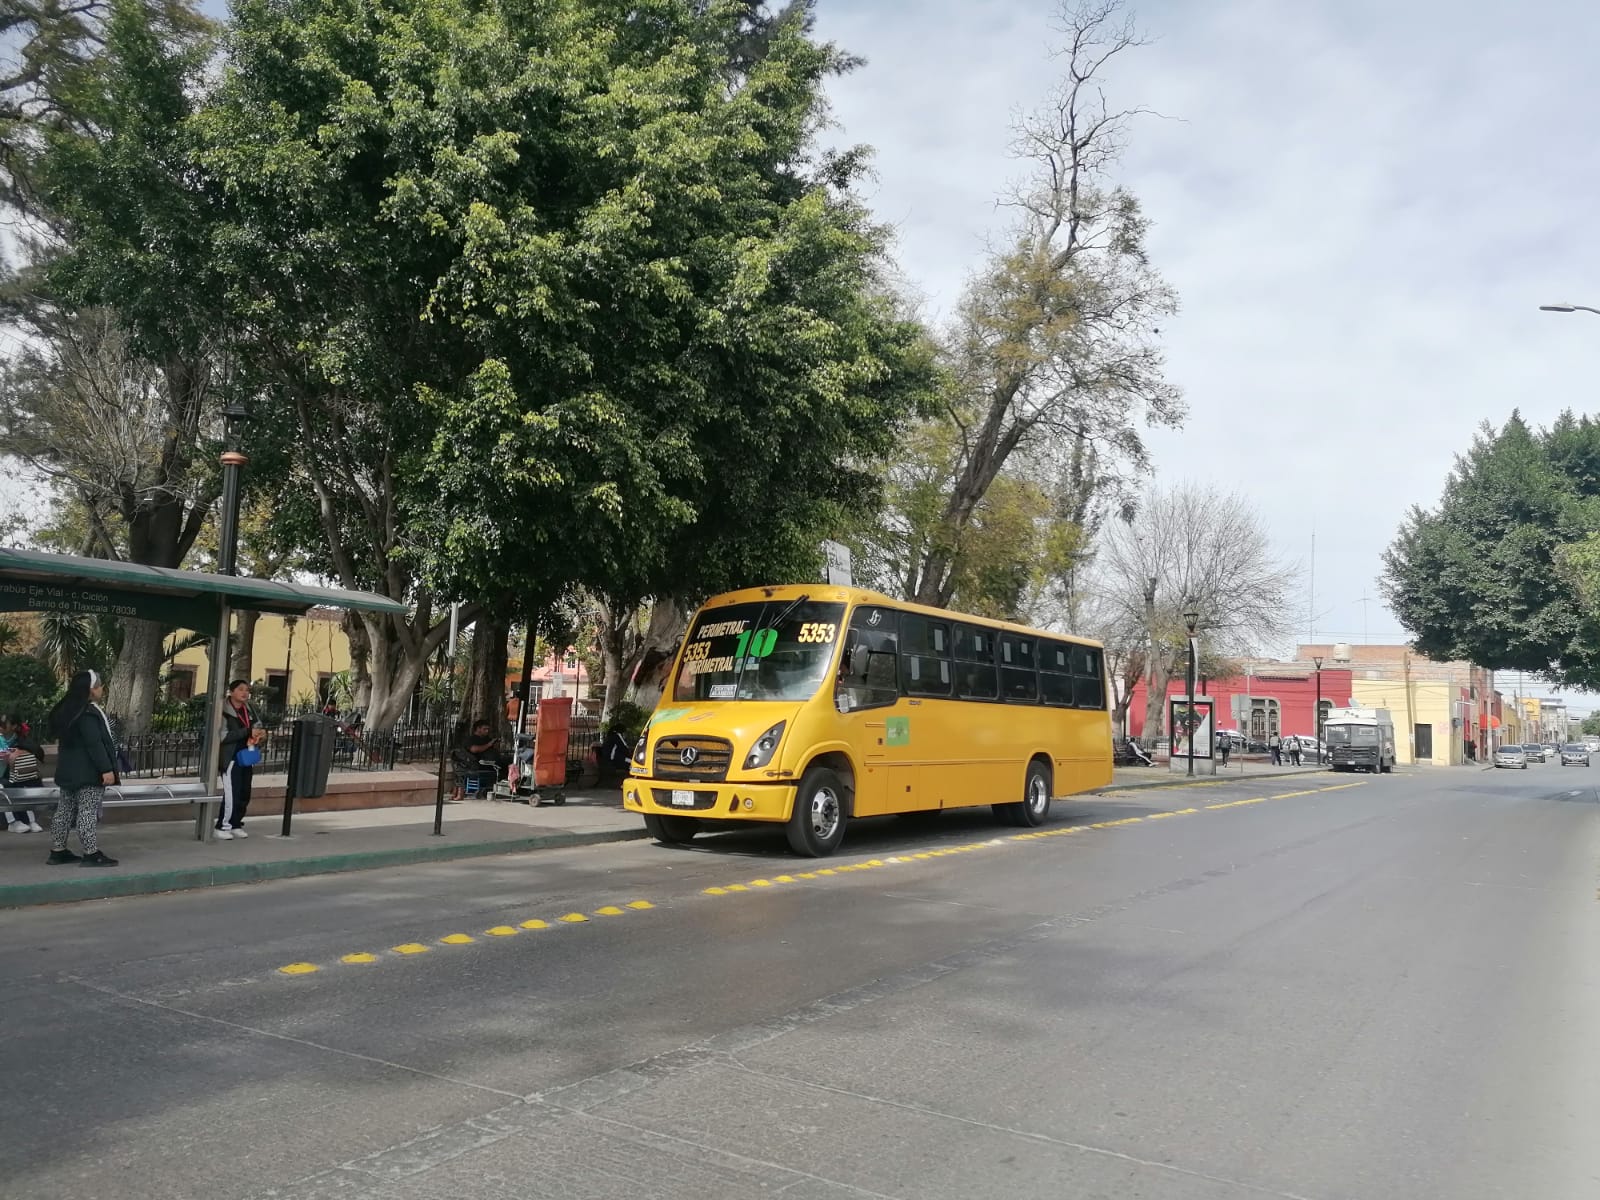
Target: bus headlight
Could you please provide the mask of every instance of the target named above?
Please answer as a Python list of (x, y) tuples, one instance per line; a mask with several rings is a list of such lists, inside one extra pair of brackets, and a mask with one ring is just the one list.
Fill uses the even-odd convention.
[(634, 749), (632, 757), (632, 762), (636, 765), (644, 766), (646, 758), (647, 734), (641, 734)]
[(756, 769), (766, 765), (770, 762), (782, 736), (786, 722), (780, 721), (763, 733), (757, 740), (744, 761), (744, 770)]

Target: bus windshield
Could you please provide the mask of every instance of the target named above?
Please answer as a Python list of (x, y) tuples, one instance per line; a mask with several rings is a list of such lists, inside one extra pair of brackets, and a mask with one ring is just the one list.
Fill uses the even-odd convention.
[(814, 695), (825, 678), (843, 627), (844, 603), (783, 600), (730, 605), (702, 612), (688, 636), (672, 692), (674, 702), (693, 702), (735, 700), (805, 700)]
[(1329, 746), (1376, 746), (1378, 741), (1376, 726), (1360, 725), (1327, 725), (1325, 729), (1325, 737)]

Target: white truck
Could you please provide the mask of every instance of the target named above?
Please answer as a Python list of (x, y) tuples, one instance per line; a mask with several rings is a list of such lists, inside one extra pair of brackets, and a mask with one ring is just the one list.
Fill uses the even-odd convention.
[(1345, 708), (1331, 710), (1324, 724), (1324, 737), (1333, 771), (1365, 770), (1386, 773), (1392, 771), (1395, 761), (1395, 741), (1394, 726), (1389, 710), (1370, 708)]

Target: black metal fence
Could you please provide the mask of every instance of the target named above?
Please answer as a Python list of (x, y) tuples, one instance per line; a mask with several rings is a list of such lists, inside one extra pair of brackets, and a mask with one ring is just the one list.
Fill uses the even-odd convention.
[[(386, 771), (404, 767), (437, 770), (441, 755), (441, 743), (447, 741), (454, 747), (463, 733), (456, 719), (423, 723), (401, 723), (385, 729), (372, 729), (340, 721), (333, 757), (334, 771)], [(184, 726), (131, 735), (118, 734), (118, 744), (123, 755), (122, 772), (127, 779), (198, 775), (204, 727), (198, 722)], [(574, 786), (592, 781), (597, 768), (596, 753), (601, 739), (597, 717), (574, 717), (567, 750), (567, 781)], [(283, 772), (287, 767), (293, 719), (286, 717), (261, 725), (265, 733), (259, 745), (263, 758), (256, 770), (262, 773)]]

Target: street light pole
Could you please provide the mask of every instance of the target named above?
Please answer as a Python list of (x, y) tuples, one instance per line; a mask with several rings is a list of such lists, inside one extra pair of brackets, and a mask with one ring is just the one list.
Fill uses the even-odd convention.
[[(224, 426), (223, 452), (219, 455), (223, 482), (218, 571), (222, 575), (236, 575), (239, 512), (241, 503), (241, 473), (249, 458), (239, 449), (241, 427), (248, 414), (239, 400), (231, 400), (223, 410)], [(222, 714), (228, 672), (231, 608), (225, 597), (218, 606), (217, 627), (212, 641), (207, 714), (199, 775), (208, 795), (217, 793)], [(218, 804), (197, 805), (197, 837), (209, 843), (218, 813)]]
[(1577, 311), (1582, 311), (1600, 315), (1600, 309), (1578, 304), (1562, 303), (1564, 304), (1548, 304), (1539, 306), (1541, 311), (1564, 313), (1571, 313)]
[(1316, 699), (1315, 722), (1319, 766), (1321, 765), (1323, 750), (1323, 729), (1321, 671), (1323, 660), (1322, 656), (1312, 656), (1316, 671)]
[(288, 711), (290, 704), (292, 669), (292, 649), (295, 630), (299, 618), (291, 614), (284, 617), (284, 621), (287, 631), (287, 644), (282, 698), (284, 711)]
[(1188, 636), (1188, 661), (1186, 683), (1190, 728), (1187, 734), (1187, 776), (1194, 776), (1194, 740), (1196, 729), (1195, 717), (1196, 665), (1196, 632), (1199, 616), (1195, 611), (1186, 611), (1183, 616)]

